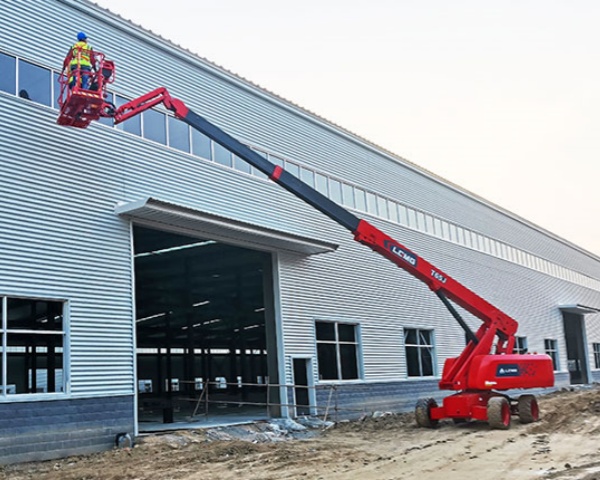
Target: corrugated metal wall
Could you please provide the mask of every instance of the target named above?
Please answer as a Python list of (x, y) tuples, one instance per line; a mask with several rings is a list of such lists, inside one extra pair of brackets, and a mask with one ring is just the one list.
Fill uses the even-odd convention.
[[(460, 352), (465, 338), (434, 295), (416, 280), (350, 239), (349, 233), (275, 185), (99, 124), (82, 131), (55, 126), (55, 111), (0, 92), (0, 148), (4, 160), (0, 165), (0, 218), (11, 228), (0, 232), (1, 293), (65, 298), (70, 300), (73, 394), (133, 393), (133, 372), (130, 234), (128, 224), (113, 213), (114, 205), (147, 196), (260, 225), (341, 244), (339, 252), (306, 258), (289, 254), (279, 255), (280, 300), (286, 355), (314, 355), (314, 319), (360, 321), (365, 378), (370, 381), (405, 379), (402, 326), (435, 328), (438, 359)], [(87, 1), (63, 0), (0, 3), (0, 45), (8, 52), (58, 69), (75, 33), (82, 28), (89, 34), (93, 46), (117, 61), (116, 93), (133, 97), (163, 85), (192, 108), (243, 141), (326, 172), (593, 277), (600, 280), (600, 260), (478, 200), (338, 129), (180, 49), (168, 44)], [(563, 338), (558, 303), (600, 304), (600, 293), (386, 222), (373, 219), (374, 223), (520, 321), (522, 334), (530, 336), (530, 350), (543, 351), (543, 338)], [(589, 341), (600, 341), (596, 318), (588, 331)], [(566, 366), (564, 343), (560, 339), (561, 365)]]

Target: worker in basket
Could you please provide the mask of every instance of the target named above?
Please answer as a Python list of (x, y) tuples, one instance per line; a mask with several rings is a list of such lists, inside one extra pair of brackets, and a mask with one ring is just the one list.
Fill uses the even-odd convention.
[(64, 69), (70, 68), (69, 85), (71, 89), (77, 85), (86, 90), (91, 88), (91, 82), (92, 70), (95, 70), (95, 64), (94, 51), (87, 41), (87, 35), (83, 32), (77, 33), (77, 41), (70, 49), (64, 61), (63, 65)]

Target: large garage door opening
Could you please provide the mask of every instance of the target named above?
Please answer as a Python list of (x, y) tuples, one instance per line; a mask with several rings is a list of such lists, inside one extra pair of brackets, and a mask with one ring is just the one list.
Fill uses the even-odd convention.
[(134, 226), (138, 401), (139, 428), (160, 423), (197, 422), (208, 416), (266, 416), (267, 396), (273, 398), (267, 383), (277, 381), (272, 299), (271, 254), (170, 232)]

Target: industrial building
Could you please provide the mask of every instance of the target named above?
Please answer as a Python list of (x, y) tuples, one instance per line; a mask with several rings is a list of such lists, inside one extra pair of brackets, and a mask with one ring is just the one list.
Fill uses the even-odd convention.
[[(57, 126), (58, 77), (75, 28), (86, 31), (94, 48), (107, 54), (117, 64), (117, 81), (109, 88), (115, 106), (161, 86), (240, 141), (427, 259), (519, 322), (517, 352), (547, 353), (553, 360), (557, 387), (600, 381), (600, 258), (593, 254), (380, 147), (86, 0), (0, 2), (0, 223), (0, 293), (2, 340), (0, 399), (0, 463), (50, 458), (111, 448), (120, 433), (134, 434), (163, 425), (203, 425), (207, 418), (242, 419), (320, 414), (351, 416), (363, 411), (412, 409), (418, 397), (440, 395), (437, 385), (445, 358), (457, 356), (465, 346), (465, 334), (436, 296), (422, 283), (354, 240), (346, 230), (269, 180), (252, 166), (158, 107), (115, 127), (108, 118), (83, 130)], [(465, 313), (466, 321), (476, 330), (480, 321)]]

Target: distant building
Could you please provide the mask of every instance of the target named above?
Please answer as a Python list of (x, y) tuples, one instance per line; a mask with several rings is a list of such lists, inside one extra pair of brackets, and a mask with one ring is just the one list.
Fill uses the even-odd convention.
[[(465, 334), (438, 299), (421, 283), (360, 244), (341, 227), (273, 183), (244, 162), (158, 107), (115, 128), (107, 120), (82, 130), (57, 126), (57, 80), (64, 56), (78, 29), (85, 30), (93, 47), (107, 54), (118, 65), (113, 100), (116, 105), (161, 86), (246, 144), (408, 246), (520, 322), (518, 351), (547, 352), (555, 361), (557, 386), (600, 381), (600, 258), (459, 187), (85, 0), (32, 1), (26, 10), (17, 2), (0, 3), (0, 293), (2, 340), (0, 396), (0, 463), (44, 459), (111, 448), (118, 434), (193, 422), (201, 426), (208, 419), (255, 419), (270, 415), (322, 414), (348, 416), (381, 409), (410, 410), (419, 396), (441, 396), (436, 387), (445, 358), (457, 355), (465, 346)], [(476, 329), (480, 321), (464, 314), (468, 323)]]

